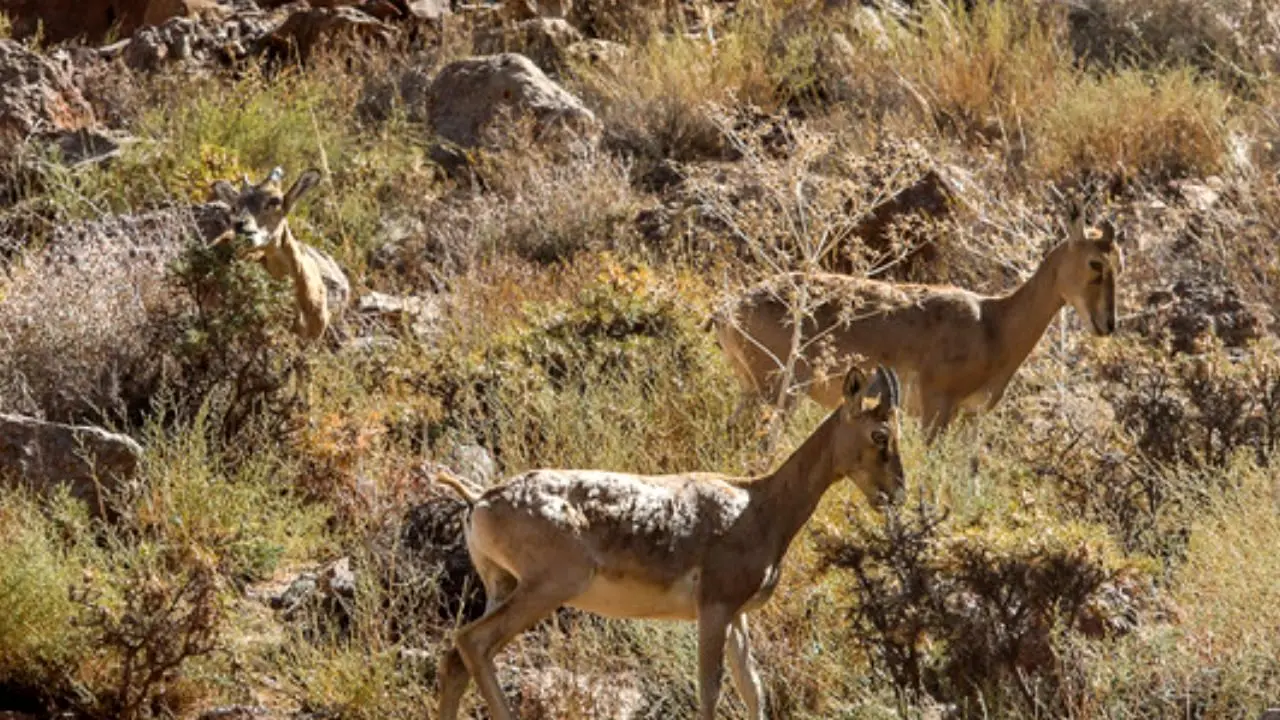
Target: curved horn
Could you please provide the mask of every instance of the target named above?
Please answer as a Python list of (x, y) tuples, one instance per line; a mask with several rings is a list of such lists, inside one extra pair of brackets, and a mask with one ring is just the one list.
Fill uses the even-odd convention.
[(883, 365), (878, 365), (874, 376), (866, 390), (866, 396), (875, 398), (881, 407), (896, 407), (897, 403), (896, 380), (894, 373)]
[(900, 400), (900, 388), (897, 373), (892, 369), (882, 364), (877, 366), (877, 377), (881, 379), (884, 385), (880, 398), (881, 402), (887, 402), (890, 407), (898, 407)]

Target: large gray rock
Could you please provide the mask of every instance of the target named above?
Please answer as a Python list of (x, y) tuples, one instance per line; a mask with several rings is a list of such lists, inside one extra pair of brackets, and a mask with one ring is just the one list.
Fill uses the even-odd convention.
[(428, 95), (428, 116), (437, 135), (449, 142), (466, 148), (481, 145), (486, 131), (503, 113), (517, 116), (527, 114), (535, 118), (537, 138), (584, 141), (593, 144), (599, 137), (601, 129), (598, 119), (581, 101), (553, 81), (527, 57), (512, 52), (455, 61), (442, 69), (433, 82)]
[(447, 0), (411, 0), (407, 4), (407, 10), (412, 17), (422, 20), (438, 21), (447, 16), (452, 14), (451, 3)]
[(52, 423), (18, 415), (0, 414), (0, 481), (25, 485), (46, 493), (60, 486), (68, 487), (72, 495), (87, 501), (92, 511), (105, 513), (106, 495), (120, 488), (135, 478), (143, 450), (137, 442), (126, 436), (108, 432), (100, 428)]
[(357, 307), (361, 316), (372, 324), (391, 327), (402, 327), (410, 331), (412, 335), (421, 339), (427, 339), (438, 333), (442, 313), (439, 301), (432, 296), (420, 296), (400, 297), (377, 292), (368, 292), (360, 297), (357, 302)]

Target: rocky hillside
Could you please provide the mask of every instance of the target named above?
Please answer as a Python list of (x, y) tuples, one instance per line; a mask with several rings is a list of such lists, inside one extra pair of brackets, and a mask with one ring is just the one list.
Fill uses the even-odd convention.
[[(789, 416), (744, 395), (707, 322), (725, 299), (780, 271), (831, 272), (1004, 294), (1026, 279), (1067, 232), (1070, 199), (1082, 199), (1091, 233), (1110, 223), (1121, 255), (1117, 332), (1097, 338), (1072, 307), (1062, 309), (992, 411), (959, 419), (931, 446), (914, 417), (901, 427), (908, 499), (877, 514), (851, 485), (836, 486), (792, 548), (779, 591), (752, 622), (771, 718), (1167, 717), (1254, 718), (1280, 701), (1280, 325), (1280, 9), (1263, 0), (630, 0), (350, 0), (0, 0), (0, 657), (0, 718), (433, 718), (437, 661), (454, 628), (485, 608), (460, 535), (464, 506), (431, 479), (443, 467), (483, 486), (534, 467), (753, 474), (778, 465), (827, 413), (806, 399)], [(502, 686), (525, 719), (692, 717), (697, 706), (695, 629), (689, 624), (611, 621), (563, 609), (498, 656)], [(746, 716), (729, 690), (720, 716)], [(488, 717), (472, 692), (468, 717)]]

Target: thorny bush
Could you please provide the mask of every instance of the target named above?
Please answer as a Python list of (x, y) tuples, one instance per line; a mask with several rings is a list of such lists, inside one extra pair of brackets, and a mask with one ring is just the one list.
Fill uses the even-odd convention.
[(851, 537), (817, 536), (822, 566), (848, 572), (852, 583), (851, 638), (864, 647), (876, 668), (891, 681), (897, 692), (916, 701), (924, 694), (973, 712), (1007, 703), (1033, 708), (1051, 700), (1063, 679), (1054, 651), (1055, 633), (1071, 632), (1095, 635), (1124, 627), (1128, 606), (1109, 601), (1131, 572), (1090, 526), (1067, 524), (1050, 528), (1040, 518), (1016, 512), (1001, 525), (974, 524), (960, 528), (946, 513), (922, 500), (906, 509), (889, 509), (883, 526), (854, 526)]

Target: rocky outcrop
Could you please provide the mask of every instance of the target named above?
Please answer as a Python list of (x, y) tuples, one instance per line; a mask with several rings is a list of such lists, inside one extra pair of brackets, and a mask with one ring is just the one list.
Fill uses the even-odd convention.
[(8, 152), (17, 143), (37, 134), (79, 130), (94, 125), (94, 115), (91, 107), (73, 81), (68, 65), (32, 51), (15, 41), (0, 39), (0, 143), (5, 149), (0, 152)]
[(483, 54), (496, 54), (506, 52), (514, 52), (522, 54), (529, 58), (545, 72), (557, 75), (569, 68), (569, 48), (583, 40), (581, 33), (562, 18), (535, 18), (514, 24), (490, 28), (477, 34), (475, 44), (476, 51)]
[(108, 496), (135, 478), (143, 451), (138, 443), (126, 436), (108, 432), (100, 428), (52, 423), (18, 415), (0, 414), (0, 481), (28, 486), (43, 492), (51, 492), (62, 486), (67, 487), (72, 495), (86, 501), (93, 511), (106, 514)]
[(118, 52), (129, 67), (139, 71), (156, 71), (168, 66), (179, 65), (194, 69), (206, 69), (219, 64), (226, 65), (245, 58), (256, 52), (274, 27), (272, 19), (264, 13), (248, 12), (220, 22), (209, 22), (187, 17), (172, 18), (161, 24), (141, 28), (123, 45), (104, 50), (104, 55), (111, 56)]
[(281, 57), (295, 57), (305, 62), (317, 49), (332, 47), (352, 42), (376, 42), (389, 43), (399, 34), (396, 28), (360, 10), (350, 7), (335, 7), (331, 8), (313, 8), (294, 12), (265, 40), (263, 48), (268, 56)]

